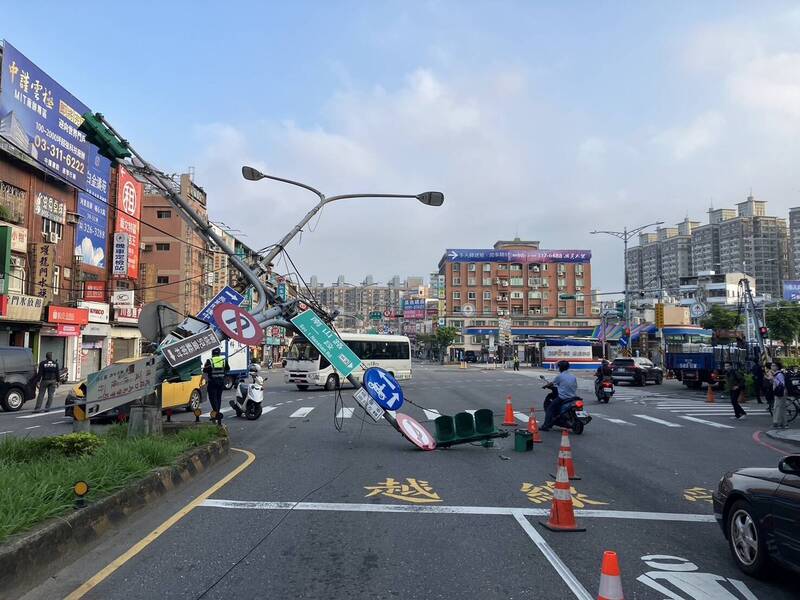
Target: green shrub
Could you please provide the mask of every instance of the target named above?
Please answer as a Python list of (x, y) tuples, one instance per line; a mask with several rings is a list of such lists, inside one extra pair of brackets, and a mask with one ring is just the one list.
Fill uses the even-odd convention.
[(48, 448), (65, 456), (69, 457), (73, 457), (93, 454), (99, 448), (105, 444), (106, 440), (90, 432), (77, 432), (58, 436), (54, 436), (47, 438), (42, 438), (49, 442)]

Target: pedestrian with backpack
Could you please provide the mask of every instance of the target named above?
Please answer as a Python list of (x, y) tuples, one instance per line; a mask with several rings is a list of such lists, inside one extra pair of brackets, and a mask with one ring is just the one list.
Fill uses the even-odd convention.
[(776, 370), (773, 379), (774, 402), (773, 407), (773, 428), (778, 429), (784, 429), (787, 427), (786, 420), (785, 375), (781, 364), (775, 360), (774, 367)]

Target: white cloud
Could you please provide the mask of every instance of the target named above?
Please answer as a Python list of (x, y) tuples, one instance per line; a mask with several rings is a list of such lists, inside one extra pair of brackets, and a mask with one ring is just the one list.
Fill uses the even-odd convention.
[(745, 107), (781, 119), (790, 119), (794, 125), (800, 124), (800, 53), (779, 53), (773, 55), (761, 57), (749, 61), (733, 72), (729, 79), (729, 88), (733, 99)]
[(685, 160), (693, 157), (696, 153), (710, 148), (718, 142), (725, 126), (725, 119), (721, 114), (715, 111), (709, 111), (697, 117), (684, 127), (678, 127), (665, 130), (654, 136), (653, 141), (657, 144), (665, 146), (675, 160)]

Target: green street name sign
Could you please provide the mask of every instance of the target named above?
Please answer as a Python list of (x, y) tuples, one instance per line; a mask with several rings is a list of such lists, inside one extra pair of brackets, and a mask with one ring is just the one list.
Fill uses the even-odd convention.
[(370, 313), (370, 319), (373, 320), (381, 320), (383, 316), (383, 313), (379, 311), (374, 311)]
[(347, 377), (357, 368), (361, 365), (361, 361), (352, 351), (313, 311), (309, 309), (291, 319), (296, 328), (303, 334), (343, 377)]

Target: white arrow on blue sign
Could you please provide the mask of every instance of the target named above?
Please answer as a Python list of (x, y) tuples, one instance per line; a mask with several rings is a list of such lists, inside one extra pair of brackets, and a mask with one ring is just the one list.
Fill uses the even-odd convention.
[(386, 371), (378, 367), (373, 367), (366, 370), (363, 376), (363, 384), (365, 388), (370, 395), (383, 409), (395, 411), (401, 407), (404, 401), (404, 395), (400, 386), (396, 379)]
[(219, 305), (225, 303), (239, 306), (244, 302), (245, 297), (234, 289), (229, 286), (225, 286), (222, 290), (220, 290), (212, 300), (197, 314), (197, 318), (209, 323), (212, 329), (218, 332), (220, 331), (213, 317), (213, 311)]

